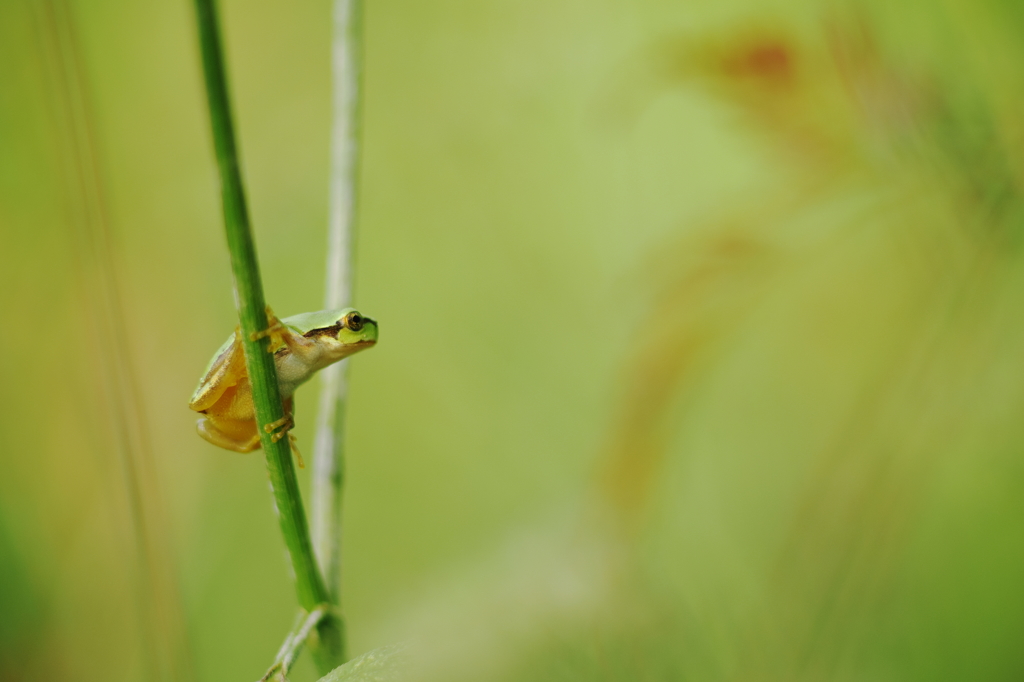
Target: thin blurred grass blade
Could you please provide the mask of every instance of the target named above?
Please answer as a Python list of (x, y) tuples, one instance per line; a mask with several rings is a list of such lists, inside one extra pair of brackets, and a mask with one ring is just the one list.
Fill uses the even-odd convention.
[(119, 263), (114, 253), (107, 199), (86, 69), (83, 62), (74, 15), (65, 0), (43, 0), (35, 6), (43, 59), (48, 72), (58, 138), (62, 144), (70, 231), (76, 247), (78, 273), (97, 365), (95, 369), (103, 409), (109, 421), (111, 449), (119, 464), (134, 538), (137, 583), (134, 601), (139, 610), (144, 655), (151, 680), (194, 680), (192, 656), (185, 626), (164, 513), (154, 470), (151, 440), (145, 422), (122, 300)]

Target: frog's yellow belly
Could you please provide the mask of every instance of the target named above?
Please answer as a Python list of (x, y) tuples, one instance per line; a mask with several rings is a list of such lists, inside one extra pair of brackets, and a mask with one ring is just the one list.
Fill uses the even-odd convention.
[[(260, 436), (256, 421), (250, 383), (247, 377), (242, 377), (237, 384), (226, 389), (218, 401), (212, 406), (200, 412), (205, 416), (196, 424), (199, 435), (209, 442), (220, 447), (240, 452), (250, 452), (260, 447)], [(286, 414), (292, 414), (293, 399), (289, 397), (283, 401)]]
[(255, 420), (255, 410), (252, 397), (251, 386), (247, 377), (243, 377), (233, 386), (227, 388), (215, 405), (201, 412), (211, 418), (229, 420)]

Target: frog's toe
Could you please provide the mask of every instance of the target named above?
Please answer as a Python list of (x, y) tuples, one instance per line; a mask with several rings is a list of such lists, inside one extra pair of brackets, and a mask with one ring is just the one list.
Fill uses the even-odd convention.
[(277, 443), (288, 432), (295, 426), (293, 415), (289, 413), (280, 419), (265, 425), (264, 426), (265, 433), (272, 434), (272, 441)]

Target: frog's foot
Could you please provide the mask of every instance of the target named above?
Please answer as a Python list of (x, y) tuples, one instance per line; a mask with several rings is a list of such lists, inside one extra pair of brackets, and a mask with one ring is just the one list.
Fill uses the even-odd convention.
[(279, 420), (267, 424), (263, 427), (265, 432), (272, 435), (271, 440), (276, 443), (288, 433), (294, 426), (293, 415), (287, 414)]
[(289, 431), (294, 427), (294, 421), (291, 414), (287, 414), (278, 420), (267, 424), (263, 426), (265, 432), (272, 435), (272, 442), (278, 442)]
[[(276, 334), (280, 334), (281, 332), (287, 330), (285, 326), (273, 312), (268, 304), (265, 309), (269, 326), (266, 329), (250, 334), (250, 341), (257, 341), (263, 338), (272, 337)], [(274, 344), (270, 344), (272, 349)]]
[(293, 416), (289, 413), (282, 418), (274, 422), (264, 425), (264, 431), (271, 435), (272, 442), (277, 442), (287, 435), (290, 447), (296, 458), (299, 468), (304, 468), (304, 461), (301, 454), (296, 445), (296, 437), (290, 432), (294, 425), (294, 421)]

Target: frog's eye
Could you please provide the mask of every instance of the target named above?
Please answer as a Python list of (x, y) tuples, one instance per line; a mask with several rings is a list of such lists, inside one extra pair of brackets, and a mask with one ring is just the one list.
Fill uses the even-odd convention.
[(344, 316), (341, 321), (342, 325), (352, 331), (360, 331), (364, 325), (364, 321), (358, 312), (353, 311)]

